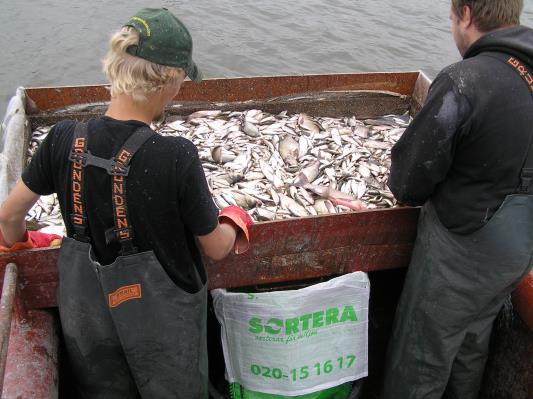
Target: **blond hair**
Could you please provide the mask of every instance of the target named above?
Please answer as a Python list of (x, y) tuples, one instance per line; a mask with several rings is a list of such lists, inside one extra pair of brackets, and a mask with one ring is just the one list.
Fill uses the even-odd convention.
[(139, 43), (139, 36), (137, 31), (131, 27), (123, 27), (120, 31), (116, 32), (111, 38), (110, 43), (110, 48), (103, 60), (103, 70), (111, 84), (110, 91), (112, 97), (122, 94), (130, 95), (135, 102), (142, 102), (146, 100), (146, 94), (156, 92), (170, 85), (178, 85), (184, 73), (183, 69), (176, 67), (165, 66), (151, 62), (139, 57), (131, 55), (125, 51), (130, 47)]
[(486, 33), (499, 28), (507, 26), (514, 26), (520, 24), (520, 18), (523, 8), (523, 0), (452, 0), (452, 6), (456, 15), (462, 18), (464, 6), (468, 6), (471, 10), (471, 14), (475, 25), (479, 31)]

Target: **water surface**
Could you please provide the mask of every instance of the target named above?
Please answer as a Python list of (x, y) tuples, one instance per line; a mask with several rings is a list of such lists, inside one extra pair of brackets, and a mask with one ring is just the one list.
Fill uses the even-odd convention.
[[(2, 55), (0, 59), (0, 114), (4, 113), (6, 102), (18, 86), (49, 86), (105, 83), (100, 61), (105, 53), (110, 34), (139, 9), (146, 6), (164, 6), (171, 10), (185, 22), (193, 36), (195, 59), (206, 77), (235, 77), (239, 76), (423, 70), (432, 78), (443, 67), (460, 59), (450, 34), (449, 0), (294, 0), (290, 1), (216, 0), (198, 0), (192, 1), (164, 0), (158, 3), (139, 1), (16, 0), (3, 2), (0, 17)], [(522, 21), (524, 25), (533, 26), (533, 1), (527, 0)]]

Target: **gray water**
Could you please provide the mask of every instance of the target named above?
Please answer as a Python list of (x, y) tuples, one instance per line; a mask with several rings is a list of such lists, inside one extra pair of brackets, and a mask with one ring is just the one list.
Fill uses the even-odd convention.
[[(281, 1), (226, 0), (162, 1), (157, 3), (137, 0), (122, 1), (33, 0), (1, 0), (0, 34), (0, 115), (4, 113), (6, 102), (18, 86), (32, 87), (105, 83), (100, 62), (105, 53), (109, 36), (140, 8), (164, 6), (180, 17), (191, 31), (194, 43), (194, 58), (206, 77), (235, 77), (239, 76), (423, 70), (432, 78), (443, 67), (460, 59), (450, 34), (449, 0), (303, 0)], [(522, 21), (524, 25), (533, 26), (533, 0), (527, 0)]]

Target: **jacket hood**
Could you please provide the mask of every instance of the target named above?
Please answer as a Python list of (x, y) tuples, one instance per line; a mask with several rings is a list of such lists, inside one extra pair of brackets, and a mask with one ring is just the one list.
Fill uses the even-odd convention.
[(533, 29), (521, 26), (498, 30), (488, 33), (483, 36), (470, 46), (464, 55), (464, 59), (473, 57), (485, 51), (500, 52), (514, 56), (529, 65), (533, 67)]

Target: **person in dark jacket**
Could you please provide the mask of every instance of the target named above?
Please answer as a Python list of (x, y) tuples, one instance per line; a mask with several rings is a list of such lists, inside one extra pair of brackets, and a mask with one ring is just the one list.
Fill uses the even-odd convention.
[(432, 84), (425, 104), (393, 149), (389, 187), (399, 202), (406, 205), (422, 206), (414, 251), (397, 311), (386, 364), (383, 399), (452, 398), (468, 399), (477, 397), (481, 386), (493, 321), (509, 294), (531, 270), (530, 260), (533, 253), (533, 163), (532, 135), (533, 131), (533, 30), (518, 24), (523, 7), (523, 0), (452, 0), (450, 15), (453, 37), (464, 60), (442, 69)]
[(219, 211), (211, 197), (196, 147), (188, 140), (181, 137), (163, 137), (151, 130), (150, 125), (178, 93), (186, 76), (197, 82), (201, 80), (201, 74), (192, 59), (192, 37), (183, 23), (166, 9), (143, 9), (127, 20), (124, 26), (112, 36), (109, 50), (104, 60), (104, 70), (110, 82), (111, 101), (105, 115), (87, 122), (63, 121), (53, 127), (0, 210), (0, 250), (9, 251), (37, 246), (39, 235), (27, 234), (24, 220), (27, 212), (41, 195), (57, 193), (67, 232), (60, 249), (58, 261), (59, 278), (58, 305), (65, 344), (77, 391), (76, 397), (110, 399), (159, 398), (208, 399), (207, 336), (207, 274), (198, 246), (212, 259), (220, 260), (231, 252), (242, 253), (248, 248), (248, 228), (252, 222), (246, 211), (234, 206)]

